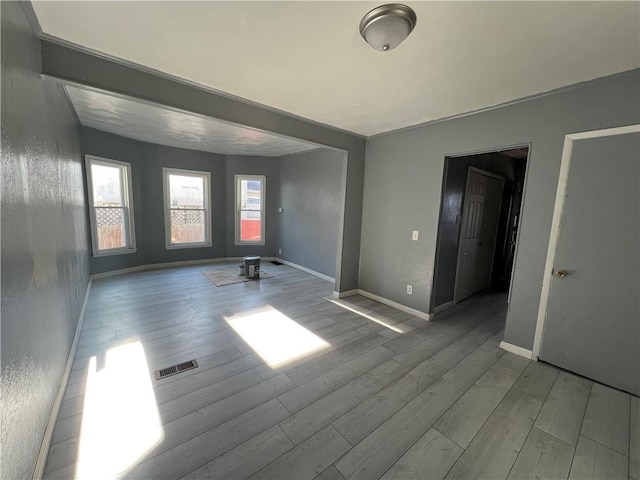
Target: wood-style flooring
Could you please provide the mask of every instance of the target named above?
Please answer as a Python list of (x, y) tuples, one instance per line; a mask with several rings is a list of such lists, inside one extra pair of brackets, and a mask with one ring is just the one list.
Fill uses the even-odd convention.
[[(340, 300), (332, 299), (333, 284), (286, 266), (264, 263), (262, 268), (276, 278), (219, 287), (207, 280), (200, 270), (228, 268), (230, 263), (150, 271), (94, 281), (72, 372), (55, 428), (44, 478), (263, 479), (422, 479), (615, 478), (640, 480), (640, 399), (541, 363), (533, 362), (500, 350), (506, 312), (505, 294), (479, 294), (427, 322), (359, 295)], [(195, 358), (200, 367), (156, 381), (153, 371)], [(256, 351), (231, 325), (272, 326), (268, 328), (249, 328)], [(290, 363), (268, 366), (269, 354), (286, 360), (289, 347), (298, 356)], [(312, 339), (313, 352), (304, 356), (305, 347)]]

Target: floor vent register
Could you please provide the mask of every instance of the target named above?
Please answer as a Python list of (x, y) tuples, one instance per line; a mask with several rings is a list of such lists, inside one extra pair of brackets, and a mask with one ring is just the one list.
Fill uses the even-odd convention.
[(198, 363), (196, 359), (154, 371), (154, 375), (156, 380), (158, 380), (190, 370), (198, 367)]

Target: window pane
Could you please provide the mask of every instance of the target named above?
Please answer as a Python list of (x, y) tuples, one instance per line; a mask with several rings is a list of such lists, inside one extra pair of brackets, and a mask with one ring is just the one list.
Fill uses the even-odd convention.
[(96, 164), (92, 164), (91, 167), (92, 180), (93, 184), (94, 206), (123, 206), (123, 201), (121, 178), (121, 168)]
[(205, 218), (203, 209), (172, 209), (170, 213), (171, 215), (171, 244), (190, 243), (198, 243), (206, 241), (205, 234)]
[(171, 208), (204, 208), (204, 179), (201, 177), (186, 176), (171, 174), (169, 175), (170, 195), (170, 204)]
[(241, 241), (261, 241), (261, 226), (262, 220), (260, 211), (241, 211), (240, 238)]
[(254, 210), (261, 211), (261, 180), (241, 180), (241, 210)]
[(96, 215), (97, 241), (99, 250), (127, 247), (125, 220), (125, 213), (124, 208), (102, 208), (95, 208)]

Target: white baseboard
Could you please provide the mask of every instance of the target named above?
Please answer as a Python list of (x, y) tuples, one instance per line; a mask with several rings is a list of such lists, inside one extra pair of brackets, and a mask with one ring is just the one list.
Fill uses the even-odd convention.
[(349, 291), (341, 292), (334, 291), (332, 297), (340, 299), (360, 294), (358, 289), (354, 289)]
[(428, 321), (432, 319), (432, 315), (412, 308), (399, 303), (360, 289), (354, 289), (342, 292), (338, 292), (334, 291), (332, 295), (335, 298), (340, 299), (356, 295), (361, 295), (379, 302), (410, 314), (418, 318)]
[(416, 317), (428, 321), (433, 317), (429, 314), (412, 308), (391, 300), (377, 295), (361, 289), (357, 289), (359, 294), (379, 302), (410, 314)]
[(67, 386), (83, 325), (92, 283), (92, 279), (90, 278), (79, 317), (74, 337), (61, 380), (51, 411), (49, 419), (44, 432), (43, 438), (36, 461), (33, 475), (33, 479), (38, 480), (42, 479), (57, 418)]
[(531, 360), (533, 357), (532, 351), (503, 341), (500, 344), (500, 348), (506, 351), (525, 358)]
[[(91, 279), (98, 279), (121, 275), (129, 273), (166, 268), (185, 266), (200, 265), (212, 264), (236, 261), (240, 261), (243, 257), (220, 257), (218, 258), (201, 259), (195, 260), (181, 261), (161, 263), (151, 264), (147, 264), (133, 267), (105, 272), (91, 275)], [(276, 257), (261, 257), (261, 260), (268, 261), (274, 260)]]
[(452, 307), (453, 305), (453, 301), (450, 301), (438, 306), (433, 309), (434, 314), (439, 313)]
[[(224, 257), (225, 262), (226, 261), (240, 261), (244, 258), (239, 256), (237, 257)], [(262, 256), (260, 257), (262, 262), (270, 262), (277, 259), (275, 258), (277, 257), (268, 257)], [(219, 262), (215, 262), (213, 263), (217, 263)]]
[(335, 283), (335, 279), (321, 273), (291, 262), (284, 260), (280, 258), (276, 257), (275, 260), (284, 264), (315, 276), (332, 283)]
[(127, 268), (94, 274), (90, 275), (92, 280), (111, 277), (125, 274), (130, 273), (141, 271), (145, 269), (145, 266), (138, 266), (134, 267)]

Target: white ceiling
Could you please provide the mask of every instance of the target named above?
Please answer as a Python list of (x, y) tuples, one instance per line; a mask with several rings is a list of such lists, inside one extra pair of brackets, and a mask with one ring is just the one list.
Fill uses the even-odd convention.
[(65, 85), (65, 88), (82, 125), (137, 140), (175, 147), (235, 155), (279, 156), (311, 150), (319, 147), (315, 145), (231, 124), (214, 119), (139, 101), (131, 98), (112, 95), (97, 91)]
[(379, 53), (364, 43), (358, 32), (359, 19), (370, 9), (384, 2), (273, 2), (269, 1), (193, 2), (33, 2), (43, 33), (312, 120), (366, 135), (371, 135), (480, 109), (584, 81), (640, 67), (640, 2), (405, 2), (416, 10), (418, 21), (414, 32), (398, 49)]

